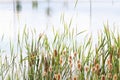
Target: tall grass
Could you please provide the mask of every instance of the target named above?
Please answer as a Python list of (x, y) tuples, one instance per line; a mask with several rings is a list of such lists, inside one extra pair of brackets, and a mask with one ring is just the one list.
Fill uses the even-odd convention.
[[(36, 32), (35, 30), (31, 30), (25, 27), (22, 33), (22, 36), (20, 32), (18, 34), (17, 41), (17, 45), (15, 45), (14, 41), (10, 41), (10, 56), (4, 55), (6, 56), (2, 57), (2, 50), (0, 53), (0, 76), (2, 80), (116, 80), (120, 79), (120, 37), (119, 33), (115, 36), (115, 32), (111, 31), (108, 26), (109, 25), (104, 25), (104, 30), (100, 32), (97, 36), (98, 36), (98, 41), (94, 46), (93, 41), (94, 37), (92, 37), (92, 35), (83, 36), (86, 37), (82, 40), (77, 38), (77, 36), (81, 35), (85, 31), (79, 32), (78, 32), (70, 27), (69, 25), (65, 24), (64, 25), (64, 31), (60, 33), (53, 29), (53, 35), (54, 33), (53, 41), (51, 41), (45, 33), (42, 33), (38, 36), (36, 36)], [(82, 41), (84, 43), (79, 43)], [(14, 49), (17, 48), (17, 51)]]

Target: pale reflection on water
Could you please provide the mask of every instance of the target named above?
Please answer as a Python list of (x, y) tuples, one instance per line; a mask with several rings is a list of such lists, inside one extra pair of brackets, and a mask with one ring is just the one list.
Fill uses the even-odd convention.
[(102, 3), (93, 2), (91, 6), (91, 17), (90, 14), (90, 3), (88, 2), (82, 2), (77, 4), (76, 8), (74, 8), (75, 3), (67, 2), (69, 3), (55, 2), (49, 2), (51, 3), (43, 2), (38, 2), (37, 7), (33, 9), (32, 4), (31, 2), (20, 2), (22, 3), (18, 5), (21, 6), (19, 13), (18, 12), (17, 13), (15, 8), (16, 4), (14, 4), (12, 2), (8, 2), (4, 3), (0, 3), (0, 37), (1, 39), (3, 33), (5, 36), (5, 41), (2, 43), (5, 44), (0, 47), (9, 49), (5, 46), (9, 43), (9, 38), (11, 37), (14, 41), (15, 39), (15, 37), (18, 31), (18, 30), (22, 31), (25, 25), (28, 27), (35, 28), (37, 33), (37, 35), (45, 31), (49, 38), (53, 38), (51, 36), (52, 26), (53, 26), (60, 31), (63, 30), (63, 26), (60, 21), (60, 18), (63, 13), (64, 15), (65, 22), (69, 23), (71, 18), (73, 19), (71, 27), (78, 27), (78, 32), (82, 31), (83, 30), (87, 30), (90, 34), (91, 32), (96, 40), (96, 36), (97, 30), (102, 29), (103, 29), (104, 26), (102, 25), (107, 22), (108, 22), (111, 28), (113, 28), (112, 26), (114, 25), (118, 27), (120, 26), (120, 2), (112, 3), (111, 2), (109, 3), (104, 2)]

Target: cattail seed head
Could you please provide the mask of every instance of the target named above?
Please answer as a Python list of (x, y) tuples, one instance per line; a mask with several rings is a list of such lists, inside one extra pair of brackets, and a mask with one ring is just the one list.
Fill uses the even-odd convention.
[(36, 55), (37, 54), (33, 53), (31, 55), (30, 53), (29, 62), (30, 67), (31, 66), (35, 64), (35, 61), (36, 57), (35, 59)]
[(72, 56), (69, 56), (69, 60), (72, 60)]
[(68, 60), (69, 64), (72, 64), (72, 60)]
[(81, 64), (79, 63), (78, 62), (77, 66), (80, 71), (81, 69)]
[(111, 62), (108, 66), (108, 70), (111, 71), (112, 69), (112, 64)]
[(100, 69), (98, 62), (95, 66), (97, 71), (99, 70), (99, 67)]
[(101, 80), (105, 80), (105, 75), (102, 75), (101, 78)]
[(61, 80), (61, 74), (59, 72), (58, 74), (54, 74), (54, 80)]
[(77, 76), (75, 76), (74, 75), (73, 80), (77, 80)]
[(45, 60), (44, 65), (44, 70), (47, 72), (49, 68), (47, 58), (46, 60), (46, 56), (45, 58), (44, 62)]
[(117, 74), (114, 74), (113, 79), (113, 80), (117, 80), (118, 78)]
[(77, 52), (74, 52), (74, 57), (78, 56), (77, 55)]
[(112, 78), (112, 74), (110, 73), (109, 72), (107, 76), (110, 80)]
[(54, 55), (56, 58), (57, 54), (58, 54), (56, 48), (54, 51)]
[(107, 60), (107, 65), (111, 64), (110, 59)]
[(89, 67), (87, 65), (85, 68), (86, 73), (87, 72), (89, 71)]
[(60, 80), (61, 76), (60, 73), (58, 73), (57, 78), (57, 80)]
[(79, 61), (78, 59), (77, 64), (80, 63), (80, 59)]
[(111, 48), (111, 50), (109, 54), (111, 55), (109, 55), (110, 63), (112, 63), (112, 58), (115, 46), (114, 48), (114, 45), (112, 45)]
[(112, 62), (112, 54), (110, 52), (110, 58), (109, 56), (110, 62), (111, 64)]

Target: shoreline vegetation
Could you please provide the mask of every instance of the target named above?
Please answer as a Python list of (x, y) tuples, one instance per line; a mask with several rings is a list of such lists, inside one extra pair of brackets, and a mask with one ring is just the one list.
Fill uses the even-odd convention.
[[(0, 76), (1, 80), (116, 80), (120, 79), (120, 35), (118, 31), (117, 34), (109, 29), (108, 25), (104, 25), (104, 30), (99, 33), (98, 32), (97, 38), (98, 36), (97, 42), (94, 46), (93, 42), (94, 36), (90, 35), (84, 36), (84, 42), (83, 40), (78, 38), (78, 41), (75, 36), (79, 36), (86, 32), (84, 31), (78, 33), (68, 25), (64, 25), (64, 31), (61, 33), (57, 32), (53, 27), (53, 32), (54, 36), (52, 41), (48, 38), (47, 34), (42, 33), (38, 36), (40, 37), (35, 37), (36, 33), (36, 31), (34, 30), (30, 31), (25, 27), (21, 36), (19, 32), (17, 38), (17, 44), (15, 48), (14, 43), (14, 41), (10, 41), (10, 56), (4, 55), (6, 56), (2, 57), (2, 51), (1, 49), (0, 56)], [(13, 50), (17, 47), (17, 51)], [(79, 42), (83, 41), (83, 43)]]
[[(36, 36), (36, 30), (34, 29), (30, 29), (26, 27), (21, 31), (18, 30), (17, 39), (16, 41), (12, 41), (11, 39), (9, 45), (6, 45), (6, 47), (9, 46), (10, 52), (5, 55), (4, 54), (4, 49), (3, 49), (0, 44), (0, 80), (116, 80), (120, 79), (120, 37), (119, 30), (112, 31), (107, 24), (104, 25), (104, 29), (98, 32), (99, 33), (95, 36), (91, 35), (88, 33), (84, 37), (83, 33), (86, 33), (86, 31), (77, 32), (77, 28), (71, 28), (72, 18), (71, 19), (69, 24), (66, 24), (64, 20), (64, 15), (61, 16), (61, 21), (63, 24), (64, 29), (61, 33), (53, 28), (53, 31), (50, 32), (53, 33), (53, 37), (51, 39), (47, 34), (43, 33), (42, 33), (38, 36)], [(74, 8), (76, 8), (78, 1), (79, 0), (75, 0), (75, 3)], [(4, 34), (2, 38), (1, 37), (1, 42), (4, 41)], [(97, 37), (96, 42), (95, 44), (94, 40), (96, 36)], [(79, 37), (83, 37), (82, 39)], [(20, 7), (19, 5), (18, 8)], [(33, 6), (36, 7), (38, 6)]]

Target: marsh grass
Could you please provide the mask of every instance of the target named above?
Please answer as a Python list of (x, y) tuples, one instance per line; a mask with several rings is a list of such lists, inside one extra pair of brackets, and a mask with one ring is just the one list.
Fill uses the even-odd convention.
[[(120, 36), (118, 32), (117, 31), (117, 35), (115, 35), (115, 32), (111, 31), (108, 26), (108, 24), (104, 26), (104, 30), (100, 32), (97, 36), (98, 36), (98, 42), (93, 45), (93, 39), (95, 38), (88, 34), (83, 40), (81, 39), (77, 39), (77, 36), (79, 36), (86, 32), (84, 31), (78, 32), (72, 28), (71, 29), (70, 25), (72, 21), (71, 20), (69, 25), (68, 23), (68, 25), (64, 23), (64, 31), (61, 33), (57, 32), (53, 27), (53, 32), (54, 36), (52, 41), (48, 38), (47, 34), (43, 33), (42, 33), (38, 36), (36, 36), (36, 30), (34, 29), (32, 30), (26, 27), (23, 29), (22, 36), (20, 32), (18, 32), (17, 41), (17, 45), (14, 44), (14, 41), (10, 41), (10, 56), (5, 55), (3, 58), (2, 53), (2, 48), (0, 51), (0, 76), (2, 80), (77, 80), (118, 80), (120, 77)], [(82, 41), (81, 40), (85, 42), (81, 43), (80, 42)], [(15, 49), (14, 51), (16, 45), (17, 51)], [(2, 37), (1, 42), (3, 39)]]
[[(116, 80), (120, 79), (120, 36), (119, 31), (113, 31), (110, 29), (108, 24), (104, 24), (104, 30), (102, 30), (98, 33), (97, 37), (97, 43), (94, 43), (93, 41), (95, 37), (90, 34), (86, 33), (85, 29), (84, 31), (78, 32), (77, 27), (76, 29), (71, 27), (72, 21), (72, 17), (69, 22), (70, 23), (66, 23), (64, 19), (64, 14), (62, 14), (60, 18), (64, 28), (62, 33), (54, 29), (54, 27), (53, 26), (53, 31), (50, 32), (53, 33), (53, 37), (51, 37), (44, 33), (40, 33), (38, 37), (35, 29), (31, 29), (26, 27), (26, 24), (22, 32), (18, 30), (17, 39), (16, 41), (14, 41), (10, 40), (9, 47), (10, 51), (11, 52), (6, 55), (3, 56), (3, 55), (5, 51), (1, 46), (4, 44), (0, 44), (0, 75), (0, 80)], [(75, 3), (74, 8), (76, 8), (78, 1), (79, 0), (75, 0)], [(0, 42), (4, 41), (4, 35), (3, 35), (0, 41)], [(84, 32), (86, 35), (82, 36)], [(80, 38), (81, 36), (85, 38)], [(9, 56), (7, 55), (10, 54)]]

